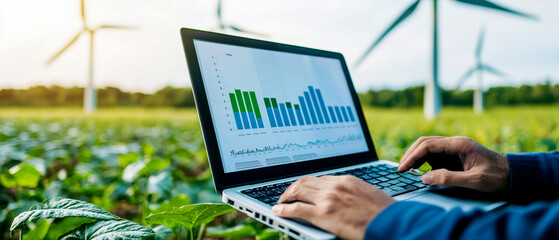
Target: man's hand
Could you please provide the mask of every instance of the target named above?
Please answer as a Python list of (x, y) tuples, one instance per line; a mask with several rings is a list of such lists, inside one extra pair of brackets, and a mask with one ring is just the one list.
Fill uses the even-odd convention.
[(421, 137), (411, 146), (401, 159), (398, 171), (403, 172), (429, 161), (429, 154), (447, 155), (448, 161), (455, 158), (459, 158), (463, 167), (464, 171), (450, 171), (446, 169), (433, 170), (423, 175), (422, 179), (424, 183), (435, 185), (459, 186), (487, 192), (494, 192), (506, 190), (509, 185), (509, 169), (508, 162), (505, 156), (484, 147), (471, 139), (464, 137)]
[(295, 182), (286, 190), (280, 198), (277, 205), (272, 208), (275, 214), (282, 217), (295, 218), (302, 218), (321, 228), (334, 234), (344, 239), (363, 239), (365, 231), (370, 221), (380, 213), (386, 207), (395, 201), (380, 190), (365, 182), (355, 177), (349, 176), (328, 176), (316, 177), (306, 176)]

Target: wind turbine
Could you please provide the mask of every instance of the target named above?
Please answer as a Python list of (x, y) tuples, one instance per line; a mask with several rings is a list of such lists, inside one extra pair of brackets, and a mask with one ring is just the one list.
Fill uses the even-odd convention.
[(493, 67), (486, 64), (481, 61), (481, 55), (485, 34), (485, 27), (481, 28), (475, 52), (475, 65), (468, 70), (460, 79), (457, 89), (459, 89), (464, 83), (467, 80), (475, 73), (477, 73), (477, 83), (476, 88), (474, 91), (474, 111), (479, 114), (483, 112), (483, 98), (484, 92), (482, 75), (483, 71), (493, 74), (500, 77), (505, 77), (506, 75), (502, 72)]
[[(432, 0), (433, 4), (433, 55), (432, 78), (427, 80), (425, 87), (424, 98), (424, 115), (426, 119), (433, 119), (439, 114), (442, 107), (441, 94), (441, 90), (439, 85), (438, 72), (438, 8), (437, 6), (438, 0)], [(409, 6), (372, 44), (356, 62), (355, 67), (361, 66), (361, 64), (371, 52), (388, 34), (391, 31), (399, 24), (407, 18), (415, 11), (421, 0), (417, 0)], [(476, 6), (495, 10), (508, 13), (515, 15), (532, 19), (536, 19), (535, 16), (514, 10), (498, 5), (487, 0), (455, 0), (455, 1)]]
[(266, 35), (262, 34), (244, 29), (239, 27), (235, 25), (227, 24), (223, 21), (222, 11), (223, 7), (223, 2), (222, 0), (218, 0), (217, 9), (218, 25), (219, 23), (218, 29), (223, 32), (228, 29), (230, 29), (237, 32), (247, 33), (249, 34), (261, 36), (265, 36)]
[(51, 64), (63, 53), (71, 46), (75, 43), (82, 34), (89, 33), (90, 38), (89, 65), (89, 69), (88, 82), (84, 92), (84, 113), (92, 113), (96, 109), (97, 103), (97, 96), (96, 91), (93, 80), (94, 52), (94, 38), (96, 31), (103, 29), (127, 29), (131, 27), (108, 25), (103, 25), (96, 27), (91, 27), (87, 24), (86, 17), (85, 0), (81, 0), (81, 10), (82, 24), (83, 28), (60, 50), (57, 53), (47, 60), (46, 65), (48, 66)]

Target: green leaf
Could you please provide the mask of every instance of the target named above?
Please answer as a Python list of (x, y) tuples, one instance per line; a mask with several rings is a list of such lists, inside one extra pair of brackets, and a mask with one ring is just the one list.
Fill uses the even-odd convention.
[(169, 196), (172, 190), (172, 178), (169, 172), (170, 171), (164, 171), (156, 175), (150, 176), (148, 179), (148, 187), (147, 192), (150, 193), (154, 194), (158, 194), (162, 196)]
[(117, 239), (122, 240), (145, 239), (154, 239), (156, 235), (154, 231), (149, 228), (128, 220), (120, 219), (121, 220), (98, 221), (94, 223), (87, 225), (85, 233), (86, 240), (102, 240)]
[(23, 237), (24, 240), (28, 239), (33, 240), (40, 239), (44, 239), (48, 232), (51, 224), (46, 220), (44, 219), (35, 224), (34, 228), (24, 234)]
[(84, 240), (85, 238), (85, 233), (87, 225), (88, 224), (85, 224), (71, 231), (66, 233), (63, 235), (57, 238), (56, 240)]
[(123, 240), (148, 239), (154, 239), (156, 235), (154, 231), (147, 227), (142, 226), (134, 222), (123, 219), (118, 220), (107, 220), (109, 221), (100, 220), (93, 223), (85, 224), (65, 234), (56, 240)]
[(278, 231), (270, 228), (267, 228), (265, 229), (256, 235), (256, 240), (266, 240), (279, 239), (281, 236), (281, 232)]
[(240, 225), (228, 228), (218, 227), (208, 228), (208, 231), (206, 235), (208, 237), (222, 237), (235, 239), (251, 237), (255, 235), (257, 233), (253, 226), (246, 224), (242, 224), (244, 225)]
[(180, 225), (184, 226), (190, 229), (194, 228), (202, 224), (210, 222), (216, 217), (234, 211), (234, 209), (225, 204), (211, 203), (205, 203), (201, 204), (197, 204), (189, 205), (178, 208), (174, 208), (173, 210), (149, 215), (146, 219), (146, 223), (151, 224), (158, 224), (173, 228), (174, 227)]
[(170, 211), (174, 208), (178, 208), (190, 204), (190, 201), (188, 197), (184, 194), (180, 194), (173, 197), (169, 200), (165, 202), (162, 203), (158, 208), (153, 211), (157, 213), (165, 211)]
[(36, 169), (42, 174), (40, 175), (45, 175), (46, 171), (47, 168), (45, 159), (41, 158), (33, 158), (26, 161), (26, 162), (32, 166)]
[(57, 220), (51, 224), (51, 228), (48, 233), (47, 235), (47, 239), (55, 239), (63, 235), (68, 232), (73, 230), (76, 229), (82, 225), (87, 223), (91, 223), (96, 221), (98, 220), (90, 218), (82, 217), (68, 217)]
[(152, 158), (146, 163), (145, 167), (141, 170), (141, 173), (149, 173), (163, 169), (170, 165), (170, 161), (168, 159), (158, 158)]
[(122, 167), (126, 167), (131, 163), (137, 161), (139, 158), (139, 154), (134, 152), (130, 152), (130, 153), (120, 155), (118, 159), (119, 165)]
[(139, 160), (135, 162), (128, 165), (124, 170), (122, 174), (122, 179), (126, 182), (131, 182), (135, 180), (139, 174), (139, 173), (145, 166), (145, 162), (141, 160)]
[(54, 200), (48, 200), (40, 204), (33, 206), (30, 210), (20, 214), (14, 219), (10, 228), (10, 233), (13, 237), (13, 231), (20, 228), (29, 223), (41, 219), (73, 217), (84, 217), (102, 220), (109, 220), (118, 219), (120, 218), (92, 204), (82, 201), (70, 199), (58, 199)]
[(142, 147), (142, 151), (144, 155), (148, 156), (152, 156), (153, 155), (155, 151), (153, 146), (149, 144), (144, 144)]
[(42, 175), (39, 171), (29, 164), (24, 163), (15, 166), (9, 169), (9, 171), (4, 170), (0, 176), (0, 180), (3, 186), (7, 188), (19, 187), (36, 188), (40, 179), (41, 179)]
[(170, 239), (171, 235), (173, 234), (173, 230), (170, 228), (162, 225), (158, 225), (152, 229), (156, 234), (156, 240), (159, 240)]

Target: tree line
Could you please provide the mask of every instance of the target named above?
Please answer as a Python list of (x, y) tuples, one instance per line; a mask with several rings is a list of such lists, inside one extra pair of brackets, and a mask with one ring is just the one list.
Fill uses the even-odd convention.
[[(127, 92), (115, 87), (106, 87), (97, 89), (99, 107), (162, 107), (195, 107), (191, 88), (185, 88), (165, 87), (152, 94), (137, 92)], [(37, 86), (26, 89), (0, 89), (0, 106), (37, 107), (83, 106), (83, 100), (84, 88), (80, 87), (72, 87), (68, 88), (59, 86)]]
[[(534, 105), (535, 104), (559, 104), (559, 84), (550, 84), (549, 82), (544, 84), (530, 85), (523, 85), (518, 87), (506, 86), (493, 87), (488, 89), (484, 95), (484, 104), (489, 107), (494, 106)], [(419, 107), (423, 106), (424, 86), (408, 87), (402, 90), (370, 90), (364, 93), (359, 93), (359, 97), (363, 106), (388, 107), (399, 107), (404, 108)], [(443, 89), (442, 94), (443, 106), (473, 106), (473, 90), (453, 90)]]
[[(194, 100), (191, 88), (165, 87), (151, 94), (136, 92), (126, 92), (114, 87), (106, 87), (97, 90), (99, 107), (175, 107), (179, 108), (194, 107)], [(26, 89), (0, 89), (0, 106), (25, 107), (42, 107), (83, 106), (84, 89), (80, 87), (42, 86), (36, 86)], [(549, 83), (534, 85), (524, 85), (517, 87), (492, 87), (485, 92), (485, 106), (502, 106), (536, 104), (559, 104), (559, 84), (552, 84)], [(371, 90), (358, 94), (363, 106), (382, 107), (396, 107), (405, 108), (422, 107), (424, 86), (416, 86), (400, 90)], [(473, 102), (473, 90), (452, 90), (442, 89), (443, 106), (471, 106)]]

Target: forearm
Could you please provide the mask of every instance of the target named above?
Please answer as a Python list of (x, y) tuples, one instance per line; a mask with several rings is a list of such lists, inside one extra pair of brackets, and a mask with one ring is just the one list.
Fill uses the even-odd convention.
[(534, 199), (549, 198), (556, 198), (559, 193), (559, 151), (555, 152), (543, 153), (505, 154), (509, 162), (510, 174), (510, 181), (509, 190), (513, 197), (514, 198)]
[(421, 203), (404, 201), (393, 204), (380, 213), (369, 225), (365, 234), (365, 239), (559, 239), (559, 202), (542, 202), (523, 208), (516, 208), (512, 207), (496, 212), (488, 213), (478, 210), (465, 212), (458, 208), (453, 209), (447, 212), (443, 209), (435, 206)]

